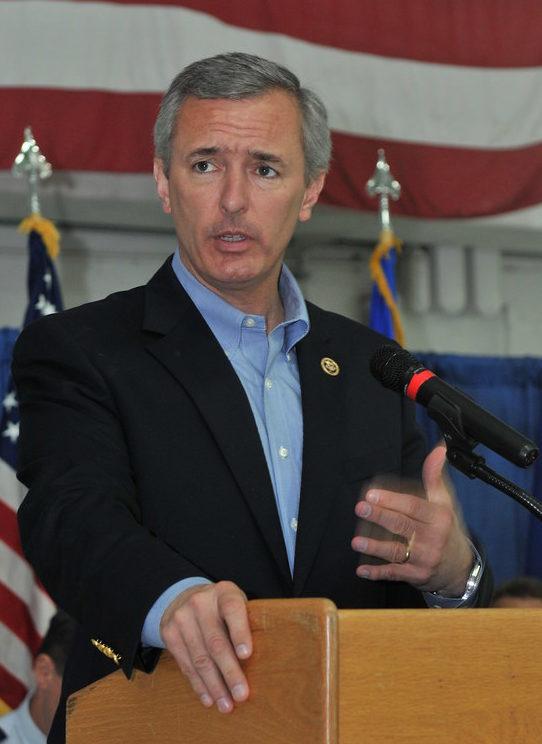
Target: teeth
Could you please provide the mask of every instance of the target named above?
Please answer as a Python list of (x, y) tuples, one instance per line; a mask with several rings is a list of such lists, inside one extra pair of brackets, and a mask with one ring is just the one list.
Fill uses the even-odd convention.
[(237, 242), (241, 241), (245, 239), (245, 236), (241, 234), (238, 234), (234, 235), (224, 235), (220, 236), (222, 240), (229, 242)]

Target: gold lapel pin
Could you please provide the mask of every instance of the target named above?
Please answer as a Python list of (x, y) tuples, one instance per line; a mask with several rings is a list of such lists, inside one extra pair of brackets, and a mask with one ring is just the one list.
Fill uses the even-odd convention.
[(325, 373), (331, 376), (338, 376), (340, 369), (339, 364), (334, 360), (329, 357), (322, 358), (320, 363), (322, 368)]
[(114, 652), (113, 649), (101, 641), (97, 639), (90, 639), (92, 644), (102, 653), (107, 657), (115, 662), (115, 664), (120, 665), (120, 661), (122, 660), (122, 656)]

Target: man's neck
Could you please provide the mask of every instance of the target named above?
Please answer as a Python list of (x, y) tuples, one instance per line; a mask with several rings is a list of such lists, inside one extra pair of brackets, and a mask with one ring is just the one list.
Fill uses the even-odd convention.
[(261, 297), (260, 293), (256, 296), (250, 296), (250, 293), (222, 292), (218, 288), (208, 287), (228, 303), (247, 315), (253, 315), (264, 316), (266, 323), (266, 331), (269, 333), (284, 320), (285, 315), (283, 306), (277, 287), (271, 297)]
[(268, 334), (285, 319), (285, 314), (278, 286), (279, 275), (275, 276), (269, 276), (265, 281), (253, 286), (227, 286), (213, 285), (197, 274), (191, 265), (187, 264), (180, 253), (181, 262), (186, 270), (201, 284), (220, 297), (226, 302), (247, 315), (253, 315), (264, 316), (266, 323), (266, 330)]

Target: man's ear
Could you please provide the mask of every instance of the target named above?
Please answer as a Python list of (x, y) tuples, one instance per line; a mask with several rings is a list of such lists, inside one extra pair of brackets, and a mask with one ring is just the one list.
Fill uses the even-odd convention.
[(305, 190), (303, 199), (298, 218), (301, 223), (309, 220), (312, 214), (312, 210), (317, 202), (325, 181), (326, 174), (323, 170), (313, 181), (309, 183)]
[(34, 660), (33, 671), (37, 689), (46, 689), (50, 686), (52, 678), (56, 671), (53, 661), (49, 655), (41, 652)]
[(154, 160), (153, 173), (158, 195), (162, 204), (163, 211), (167, 214), (171, 212), (169, 193), (169, 182), (164, 170), (162, 159), (156, 158)]

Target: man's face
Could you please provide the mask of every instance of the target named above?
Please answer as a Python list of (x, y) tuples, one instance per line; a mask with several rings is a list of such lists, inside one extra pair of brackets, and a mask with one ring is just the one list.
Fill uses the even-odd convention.
[(285, 91), (277, 89), (255, 97), (241, 100), (188, 98), (181, 107), (172, 141), (169, 180), (164, 174), (161, 161), (155, 162), (155, 176), (164, 211), (172, 213), (184, 263), (201, 282), (234, 303), (236, 297), (267, 298), (275, 294), (283, 256), (297, 221), (307, 221), (323, 185), (324, 174), (307, 186), (304, 179), (304, 156), (302, 144), (301, 116), (296, 100)]

